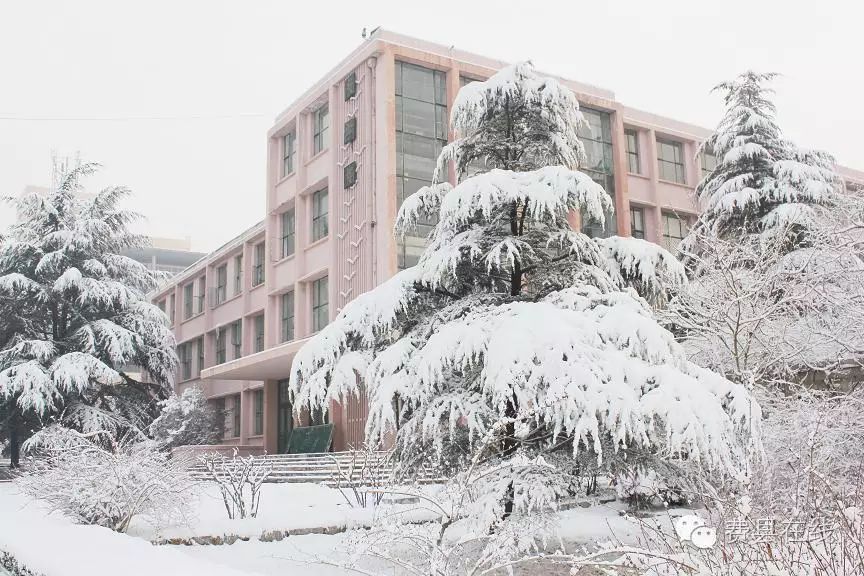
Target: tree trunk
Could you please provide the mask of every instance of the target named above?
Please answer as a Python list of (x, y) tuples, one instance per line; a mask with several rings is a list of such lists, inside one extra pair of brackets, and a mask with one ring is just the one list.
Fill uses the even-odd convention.
[(13, 407), (8, 423), (10, 432), (9, 436), (10, 442), (10, 454), (11, 468), (18, 468), (20, 464), (20, 451), (19, 422), (17, 407)]

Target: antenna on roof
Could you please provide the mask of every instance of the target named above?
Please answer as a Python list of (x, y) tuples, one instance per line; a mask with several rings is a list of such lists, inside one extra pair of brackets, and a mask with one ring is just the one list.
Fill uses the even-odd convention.
[(364, 27), (362, 28), (361, 37), (364, 39), (368, 38), (367, 37), (367, 31), (366, 27)]

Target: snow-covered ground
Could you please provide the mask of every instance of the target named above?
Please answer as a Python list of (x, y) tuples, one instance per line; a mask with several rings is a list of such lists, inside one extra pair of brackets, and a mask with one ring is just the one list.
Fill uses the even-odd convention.
[(351, 507), (338, 491), (321, 485), (313, 484), (263, 484), (258, 517), (252, 518), (229, 520), (220, 493), (215, 484), (202, 484), (195, 505), (195, 512), (186, 524), (162, 528), (154, 526), (144, 518), (134, 518), (128, 534), (151, 540), (227, 535), (256, 538), (266, 531), (365, 525), (371, 520), (373, 511)]
[[(258, 541), (264, 531), (369, 526), (377, 510), (351, 507), (337, 490), (313, 484), (265, 484), (258, 519), (228, 520), (219, 493), (214, 486), (204, 485), (195, 503), (197, 517), (186, 525), (157, 530), (141, 518), (136, 518), (127, 536), (100, 527), (76, 525), (56, 514), (49, 515), (41, 505), (20, 494), (14, 483), (0, 485), (0, 550), (9, 552), (22, 564), (47, 576), (153, 575), (218, 576), (303, 574), (313, 576), (340, 576), (350, 574), (341, 568), (325, 565), (326, 561), (338, 563), (346, 560), (352, 533), (292, 535), (274, 542)], [(624, 504), (614, 503), (574, 508), (560, 512), (559, 535), (568, 550), (612, 540), (627, 544), (637, 543), (639, 525), (622, 515)], [(248, 541), (237, 541), (232, 545), (153, 546), (148, 540), (224, 534), (249, 537)], [(418, 519), (427, 514), (411, 504), (401, 504), (400, 511)], [(369, 569), (382, 568), (382, 573), (392, 574), (394, 570), (370, 560), (363, 563)]]

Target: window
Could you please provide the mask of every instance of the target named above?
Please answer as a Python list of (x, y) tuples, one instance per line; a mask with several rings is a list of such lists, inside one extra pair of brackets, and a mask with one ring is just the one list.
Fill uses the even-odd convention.
[(635, 207), (631, 205), (630, 209), (631, 229), (631, 236), (640, 239), (645, 239), (644, 214), (643, 208)]
[[(431, 184), (438, 156), (448, 139), (447, 120), (446, 73), (402, 62), (396, 62), (395, 74), (397, 203), (401, 205), (403, 201), (424, 186)], [(428, 218), (419, 222), (411, 232), (397, 242), (397, 262), (400, 269), (411, 267), (417, 263), (426, 243), (426, 239), (436, 223), (436, 218)]]
[(295, 171), (296, 161), (296, 135), (293, 131), (283, 136), (282, 140), (283, 166), (282, 177), (287, 176)]
[(175, 295), (171, 294), (169, 297), (169, 318), (172, 325), (175, 323), (176, 312), (176, 308)]
[(658, 164), (659, 176), (660, 179), (683, 184), (685, 183), (685, 171), (684, 166), (682, 144), (677, 142), (668, 141), (657, 139)]
[(191, 282), (184, 286), (184, 320), (193, 317), (193, 304), (194, 298), (193, 296), (194, 284)]
[(709, 146), (705, 145), (703, 148), (701, 155), (701, 175), (704, 180), (718, 165), (718, 160)]
[(197, 347), (198, 363), (197, 367), (199, 375), (201, 371), (205, 368), (205, 361), (204, 340), (203, 336), (197, 339)]
[(357, 78), (355, 72), (351, 72), (345, 79), (344, 90), (344, 100), (347, 101), (356, 96), (357, 92)]
[(295, 250), (295, 210), (292, 208), (282, 213), (281, 218), (281, 257), (284, 258), (294, 254)]
[(344, 188), (347, 189), (355, 185), (357, 180), (357, 165), (356, 161), (350, 163), (344, 167), (343, 172), (343, 178)]
[(253, 287), (263, 284), (265, 277), (265, 242), (254, 245), (254, 253), (253, 274), (252, 283)]
[(294, 339), (294, 291), (284, 293), (281, 297), (281, 342), (287, 342)]
[(325, 188), (316, 192), (312, 196), (312, 240), (313, 242), (325, 237), (328, 235), (328, 190)]
[(201, 276), (198, 282), (197, 313), (203, 313), (204, 309), (204, 304), (206, 292), (206, 276)]
[(253, 321), (254, 327), (254, 352), (260, 352), (264, 350), (264, 343), (265, 319), (263, 313), (254, 317)]
[(264, 405), (264, 390), (257, 390), (253, 392), (254, 415), (253, 422), (253, 435), (263, 435)]
[(232, 421), (232, 433), (233, 437), (239, 437), (241, 434), (241, 410), (242, 406), (241, 401), (241, 394), (235, 394), (233, 397), (231, 413)]
[[(586, 123), (578, 128), (578, 134), (585, 148), (586, 157), (586, 164), (580, 169), (596, 182), (601, 185), (612, 198), (614, 203), (615, 191), (611, 129), (611, 117), (608, 112), (586, 108), (580, 108)], [(608, 214), (604, 222), (593, 221), (583, 212), (583, 232), (592, 237), (607, 237), (617, 233), (617, 224), (614, 215)]]
[(228, 436), (227, 431), (228, 433), (227, 421), (228, 411), (226, 408), (226, 398), (223, 397), (209, 401), (212, 405), (213, 408), (222, 420), (222, 437), (227, 438)]
[(234, 257), (234, 294), (236, 295), (242, 293), (243, 283), (242, 266), (243, 256), (239, 255)]
[(688, 229), (688, 225), (686, 220), (672, 213), (664, 212), (662, 214), (663, 238), (663, 246), (671, 252), (675, 252), (681, 240), (686, 236)]
[(223, 264), (216, 269), (216, 281), (217, 283), (215, 297), (215, 304), (217, 305), (223, 303), (227, 298), (227, 264)]
[(635, 174), (641, 174), (638, 140), (638, 133), (634, 130), (625, 130), (626, 148), (628, 160), (628, 172)]
[(238, 320), (231, 324), (231, 336), (233, 352), (233, 359), (242, 358), (242, 322)]
[(323, 151), (327, 146), (327, 140), (329, 129), (329, 109), (327, 103), (317, 109), (314, 113), (313, 120), (313, 155)]
[(215, 337), (216, 361), (216, 365), (225, 363), (227, 359), (226, 350), (226, 331), (225, 327), (221, 327), (216, 330)]
[(166, 312), (166, 302), (164, 298), (157, 303), (157, 307), (164, 313)]
[(188, 380), (192, 378), (192, 370), (191, 347), (191, 343), (184, 343), (177, 346), (178, 357), (181, 367), (181, 380)]
[(312, 331), (317, 332), (324, 328), (327, 324), (329, 320), (329, 315), (328, 306), (329, 302), (328, 287), (328, 277), (324, 277), (316, 280), (312, 283)]
[(356, 139), (357, 119), (356, 117), (352, 117), (344, 123), (343, 140), (343, 144), (346, 145), (353, 143)]

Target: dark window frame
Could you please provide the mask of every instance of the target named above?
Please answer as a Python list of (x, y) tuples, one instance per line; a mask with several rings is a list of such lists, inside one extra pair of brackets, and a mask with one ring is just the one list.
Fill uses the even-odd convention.
[(295, 208), (292, 207), (282, 213), (280, 217), (281, 225), (281, 257), (284, 258), (294, 255), (296, 248), (296, 215)]
[(641, 174), (640, 152), (639, 145), (638, 131), (631, 129), (625, 129), (625, 141), (628, 160), (628, 172), (632, 174)]
[[(657, 146), (658, 178), (663, 181), (681, 184), (686, 184), (686, 170), (684, 158), (684, 145), (681, 141), (670, 140), (657, 137)], [(671, 159), (665, 157), (661, 152), (666, 147), (670, 147), (673, 151)], [(668, 178), (664, 172), (664, 166), (671, 168), (673, 174), (673, 178)]]
[(296, 158), (297, 154), (296, 137), (296, 131), (292, 131), (282, 136), (282, 153), (283, 159), (282, 176), (286, 177), (294, 173), (296, 169)]
[(265, 348), (265, 324), (264, 313), (253, 316), (254, 352), (262, 352)]
[[(644, 207), (638, 206), (630, 205), (631, 231), (631, 237), (645, 240), (645, 228)], [(633, 217), (638, 214), (639, 218)]]
[(327, 147), (327, 138), (329, 134), (330, 123), (329, 112), (329, 104), (325, 103), (317, 108), (313, 113), (313, 156), (323, 152)]
[(311, 199), (312, 203), (312, 213), (311, 242), (315, 242), (329, 236), (329, 225), (328, 221), (329, 215), (329, 189), (326, 187), (314, 192)]
[(312, 282), (312, 322), (311, 324), (313, 333), (317, 332), (324, 328), (329, 322), (329, 276), (324, 276), (317, 279)]
[(293, 290), (283, 293), (280, 299), (281, 313), (281, 342), (287, 342), (295, 339), (295, 295)]

